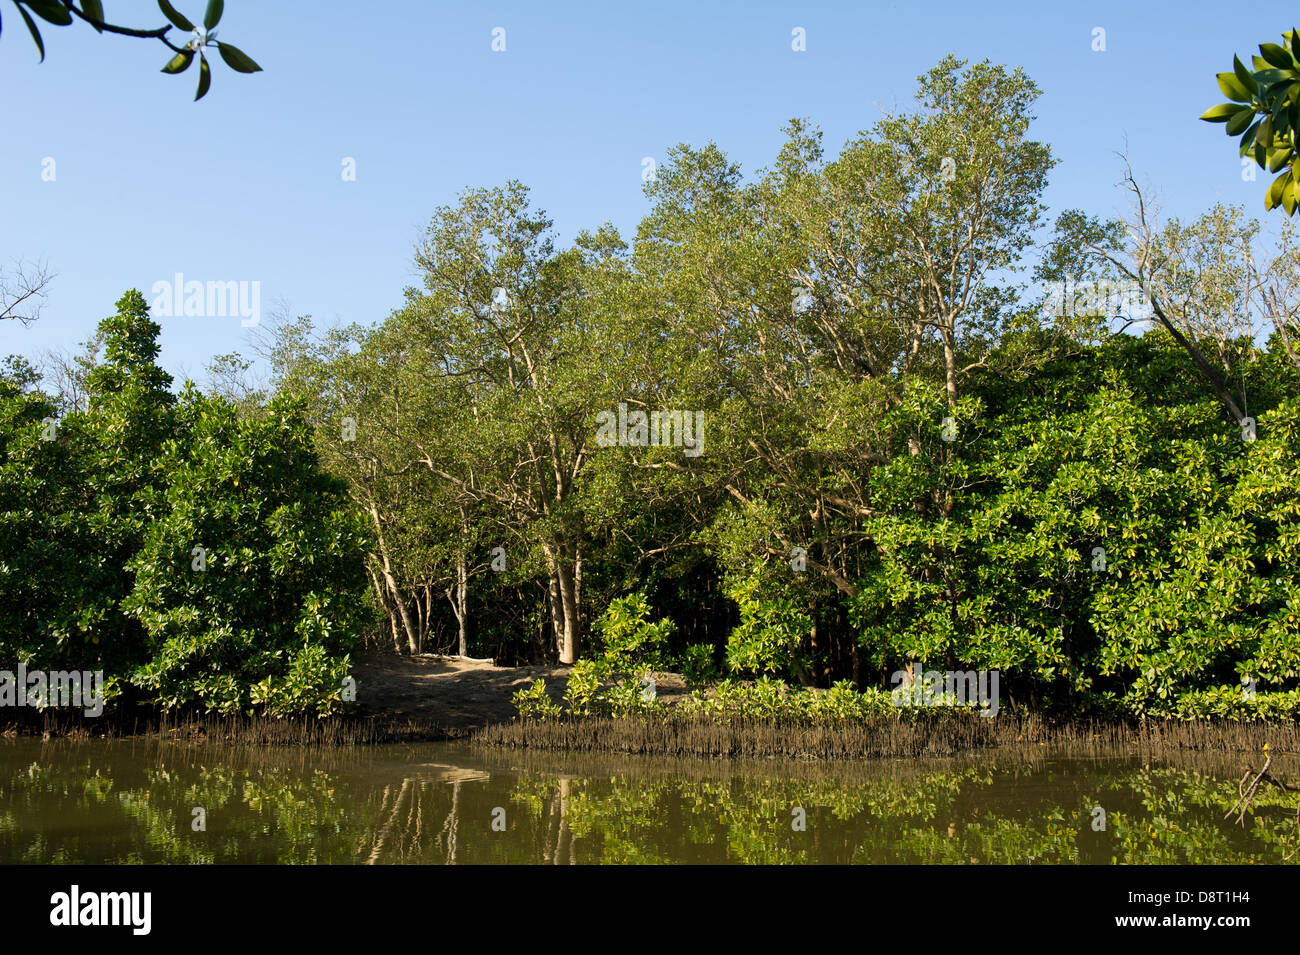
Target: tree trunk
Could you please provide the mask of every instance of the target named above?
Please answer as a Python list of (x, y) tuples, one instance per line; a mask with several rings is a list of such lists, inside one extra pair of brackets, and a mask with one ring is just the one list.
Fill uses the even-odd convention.
[(547, 601), (552, 631), (553, 646), (558, 658), (561, 652), (564, 628), (562, 607), (558, 582), (558, 574), (553, 564), (549, 572), (547, 595)]
[(400, 654), (402, 650), (401, 637), (398, 626), (398, 616), (388, 596), (386, 586), (382, 584), (373, 567), (366, 565), (375, 589), (376, 596), (387, 617), (391, 632), (395, 652)]
[(560, 664), (571, 665), (577, 661), (579, 633), (579, 590), (581, 579), (581, 563), (577, 553), (572, 560), (563, 548), (544, 545), (544, 552), (548, 558), (550, 581), (548, 592), (559, 660)]
[(468, 656), (468, 613), (467, 604), (468, 580), (465, 556), (463, 551), (459, 551), (457, 555), (457, 576), (455, 610), (458, 624), (458, 652), (460, 656)]
[(1197, 345), (1189, 340), (1168, 318), (1153, 294), (1149, 293), (1149, 298), (1154, 313), (1160, 323), (1191, 358), (1208, 381), (1235, 424), (1240, 424), (1245, 415), (1229, 391), (1226, 383), (1206, 359)]
[(824, 687), (826, 683), (825, 679), (826, 665), (826, 649), (822, 644), (821, 635), (815, 615), (810, 632), (811, 678), (812, 685), (816, 687)]
[(945, 364), (945, 386), (949, 407), (954, 409), (957, 404), (957, 376), (954, 335), (948, 328), (943, 328), (942, 335)]
[(578, 649), (577, 590), (573, 568), (562, 562), (558, 565), (558, 576), (563, 618), (563, 637), (560, 647), (560, 663), (570, 665), (576, 662)]
[(415, 616), (417, 628), (417, 648), (415, 652), (422, 652), (424, 646), (426, 633), (430, 624), (430, 618), (425, 605), (421, 598), (421, 592), (416, 590), (414, 602), (416, 611)]
[(387, 586), (393, 603), (400, 613), (407, 640), (410, 654), (419, 654), (419, 633), (417, 624), (413, 619), (409, 608), (392, 574), (390, 561), (377, 508), (373, 504), (369, 510), (375, 527), (383, 578)]

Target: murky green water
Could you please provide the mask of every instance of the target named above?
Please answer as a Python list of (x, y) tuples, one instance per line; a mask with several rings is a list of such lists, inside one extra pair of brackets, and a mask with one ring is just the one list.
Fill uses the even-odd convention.
[(1044, 752), (964, 761), (884, 761), (867, 764), (706, 762), (507, 753), (440, 744), (329, 751), (283, 748), (234, 749), (182, 744), (0, 740), (0, 862), (9, 863), (774, 863), (1231, 863), (1279, 861), (1294, 848), (1295, 797), (1268, 796), (1243, 829), (1224, 820), (1246, 762), (1156, 763), (1130, 757), (1055, 758)]

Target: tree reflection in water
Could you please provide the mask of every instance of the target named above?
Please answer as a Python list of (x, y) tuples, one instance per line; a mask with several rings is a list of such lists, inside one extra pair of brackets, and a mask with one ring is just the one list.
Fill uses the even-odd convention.
[[(326, 750), (282, 748), (246, 749), (147, 743), (17, 741), (0, 742), (0, 861), (31, 863), (532, 863), (539, 864), (721, 862), (760, 863), (1215, 863), (1280, 862), (1295, 849), (1294, 794), (1262, 790), (1243, 828), (1223, 819), (1236, 800), (1243, 759), (1156, 760), (1109, 754), (1089, 758), (1007, 753), (975, 760), (832, 763), (688, 761), (483, 752), (446, 744)], [(194, 831), (196, 807), (206, 810), (206, 830)], [(1105, 811), (1105, 831), (1093, 831), (1096, 807)], [(806, 828), (793, 827), (794, 809), (804, 810)]]

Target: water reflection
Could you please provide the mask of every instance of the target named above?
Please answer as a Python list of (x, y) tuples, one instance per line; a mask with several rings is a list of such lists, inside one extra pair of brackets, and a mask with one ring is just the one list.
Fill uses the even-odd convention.
[(1226, 863), (1279, 862), (1295, 848), (1295, 794), (1265, 792), (1244, 829), (1224, 820), (1246, 760), (1152, 761), (1112, 754), (1088, 758), (1005, 752), (993, 760), (842, 763), (740, 762), (599, 758), (475, 751), (447, 744), (328, 751), (284, 748), (234, 749), (180, 744), (0, 741), (0, 861), (8, 863), (534, 863)]

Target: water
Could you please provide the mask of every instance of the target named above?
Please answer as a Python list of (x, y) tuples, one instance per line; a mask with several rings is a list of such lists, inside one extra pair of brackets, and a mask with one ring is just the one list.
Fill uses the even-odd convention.
[(849, 763), (699, 761), (510, 753), (440, 744), (326, 750), (282, 747), (236, 748), (138, 741), (64, 741), (0, 740), (0, 863), (953, 863), (1239, 863), (1279, 861), (1295, 847), (1295, 794), (1266, 794), (1244, 828), (1225, 820), (1247, 762), (1146, 761), (1127, 756), (1055, 757), (1048, 750), (963, 760), (897, 760)]

